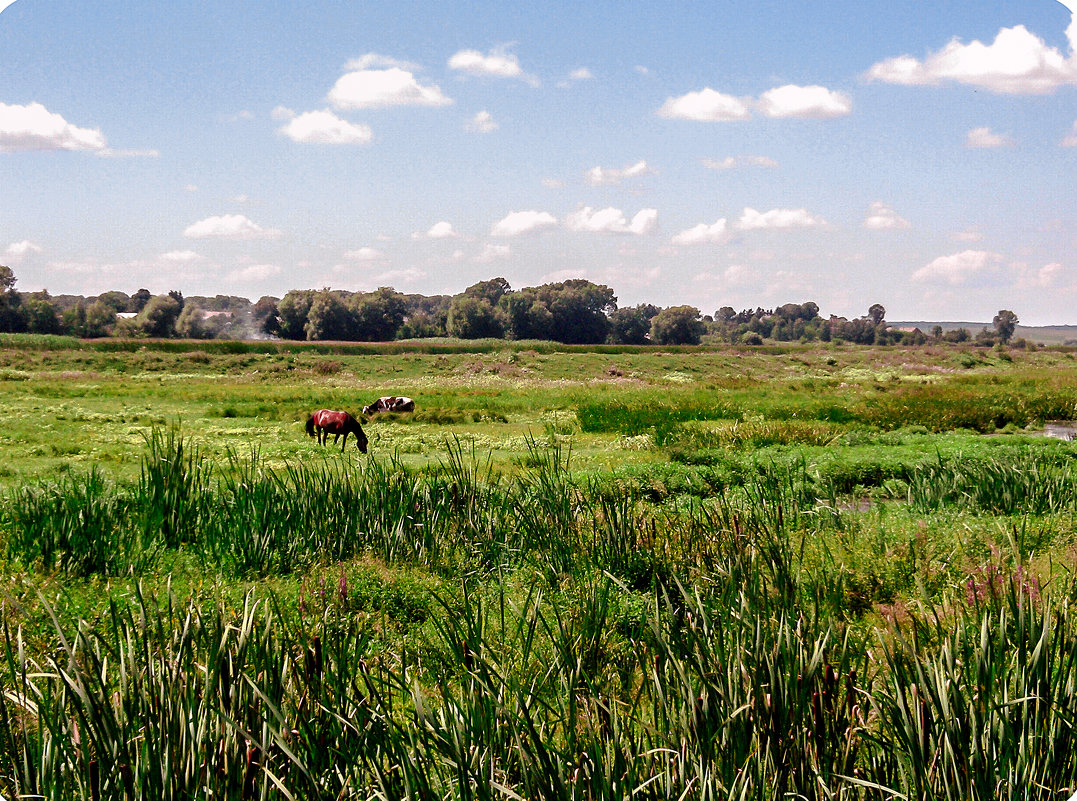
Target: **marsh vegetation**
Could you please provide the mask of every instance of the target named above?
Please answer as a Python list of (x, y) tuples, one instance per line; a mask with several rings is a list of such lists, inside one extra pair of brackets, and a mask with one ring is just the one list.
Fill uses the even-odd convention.
[[(468, 349), (141, 344), (129, 350), (50, 339), (17, 339), (0, 351), (0, 564), (4, 578), (0, 716), (0, 795), (58, 798), (629, 798), (1058, 798), (1077, 789), (1077, 653), (1074, 443), (1040, 436), (1045, 421), (1077, 418), (1077, 362), (1065, 351), (791, 347), (783, 350), (555, 349), (536, 343)], [(415, 413), (369, 422), (370, 456), (313, 447), (302, 426), (313, 407), (353, 408), (387, 392), (416, 398)]]

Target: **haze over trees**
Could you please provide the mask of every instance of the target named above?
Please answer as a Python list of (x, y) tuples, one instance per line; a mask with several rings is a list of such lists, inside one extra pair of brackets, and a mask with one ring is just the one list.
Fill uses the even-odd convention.
[(263, 296), (254, 303), (245, 298), (225, 295), (184, 297), (178, 290), (155, 296), (143, 287), (130, 295), (114, 289), (95, 297), (18, 292), (13, 270), (0, 265), (0, 332), (63, 334), (87, 338), (110, 336), (203, 339), (239, 339), (274, 338), (305, 341), (384, 341), (441, 337), (478, 339), (549, 340), (568, 344), (693, 345), (708, 340), (755, 346), (767, 341), (786, 342), (837, 341), (868, 345), (976, 342), (979, 346), (1011, 342), (1019, 321), (1014, 311), (1000, 309), (992, 324), (974, 335), (966, 329), (899, 330), (886, 323), (884, 306), (872, 303), (861, 318), (821, 317), (818, 305), (811, 301), (739, 310), (724, 305), (708, 316), (689, 304), (665, 308), (646, 303), (619, 309), (613, 288), (584, 279), (573, 279), (514, 290), (503, 276), (477, 282), (455, 296), (406, 294), (386, 286), (367, 293), (329, 289), (291, 289), (281, 298)]

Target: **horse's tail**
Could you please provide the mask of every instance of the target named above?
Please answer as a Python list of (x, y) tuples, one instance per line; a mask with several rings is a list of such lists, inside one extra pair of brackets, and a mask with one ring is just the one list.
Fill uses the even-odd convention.
[(306, 423), (306, 431), (310, 437), (315, 437), (315, 430), (314, 415), (311, 415), (308, 419)]

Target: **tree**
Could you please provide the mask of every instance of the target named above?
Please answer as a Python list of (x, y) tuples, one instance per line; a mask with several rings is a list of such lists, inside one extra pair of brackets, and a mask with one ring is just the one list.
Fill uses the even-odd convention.
[(159, 295), (151, 298), (146, 304), (136, 319), (137, 324), (144, 334), (151, 337), (165, 338), (174, 336), (176, 323), (181, 311), (181, 305), (174, 297), (167, 295)]
[(351, 310), (354, 317), (354, 338), (363, 341), (389, 341), (394, 339), (402, 325), (406, 312), (406, 304), (402, 294), (390, 287), (381, 287), (372, 292), (354, 296), (350, 300), (352, 305)]
[(479, 298), (487, 300), (491, 306), (496, 306), (502, 297), (512, 291), (508, 281), (502, 277), (498, 277), (485, 281), (479, 282), (468, 287), (463, 294), (469, 297)]
[(651, 323), (651, 338), (655, 343), (663, 345), (698, 345), (706, 327), (700, 317), (700, 311), (695, 307), (685, 305), (664, 309), (655, 316)]
[(210, 338), (210, 333), (204, 323), (203, 310), (192, 304), (185, 304), (178, 316), (175, 323), (175, 332), (177, 336), (187, 339), (203, 339)]
[(271, 296), (262, 296), (253, 306), (251, 312), (252, 323), (256, 330), (269, 335), (279, 334), (278, 305), (279, 299)]
[(114, 313), (125, 312), (129, 310), (131, 298), (126, 294), (120, 291), (108, 291), (97, 296), (97, 301), (101, 302), (112, 309)]
[(875, 303), (868, 308), (868, 316), (874, 326), (879, 326), (885, 319), (885, 309), (881, 304)]
[(597, 344), (605, 341), (609, 326), (608, 316), (616, 309), (616, 296), (611, 288), (582, 279), (574, 279), (563, 282), (547, 284), (504, 294), (498, 303), (505, 314), (508, 331), (513, 339), (545, 339), (574, 344)]
[(60, 319), (56, 308), (46, 290), (32, 294), (23, 301), (22, 308), (27, 330), (31, 333), (46, 334), (55, 334), (61, 332)]
[(504, 335), (504, 322), (498, 311), (487, 298), (465, 294), (454, 297), (449, 307), (446, 325), (448, 335), (464, 339), (499, 338)]
[(307, 338), (305, 328), (307, 321), (307, 317), (313, 301), (314, 294), (313, 290), (293, 290), (286, 293), (277, 305), (277, 333), (284, 339), (298, 340)]
[(22, 298), (14, 288), (17, 280), (13, 272), (9, 267), (0, 265), (0, 332), (21, 332), (26, 330), (26, 321), (22, 311)]
[(634, 307), (619, 308), (612, 313), (609, 318), (609, 334), (608, 339), (611, 344), (631, 344), (640, 345), (649, 343), (649, 337), (651, 322), (660, 311), (657, 307), (650, 304), (640, 304)]
[(108, 336), (117, 321), (117, 314), (114, 308), (100, 300), (93, 303), (86, 309), (85, 328), (82, 336), (89, 338), (94, 338)]
[(347, 340), (353, 338), (353, 317), (339, 294), (328, 289), (324, 289), (315, 294), (308, 312), (307, 321), (304, 327), (306, 340)]
[(1011, 339), (1019, 322), (1017, 315), (1013, 311), (1002, 309), (993, 319), (993, 324), (999, 339), (1003, 343), (1008, 343)]
[(130, 297), (127, 309), (128, 312), (140, 313), (148, 303), (153, 296), (148, 289), (140, 288)]

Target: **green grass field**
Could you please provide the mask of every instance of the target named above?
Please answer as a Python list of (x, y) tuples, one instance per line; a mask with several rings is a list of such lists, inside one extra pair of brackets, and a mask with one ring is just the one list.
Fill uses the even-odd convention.
[[(1077, 444), (1042, 436), (1046, 421), (1077, 419), (1077, 358), (1065, 350), (813, 347), (723, 349), (555, 348), (546, 343), (317, 346), (223, 343), (85, 343), (11, 336), (0, 342), (0, 567), (5, 645), (0, 651), (0, 796), (64, 798), (495, 798), (1065, 798), (1077, 788), (1077, 579)], [(416, 412), (367, 421), (370, 453), (320, 447), (303, 430), (314, 408), (358, 409), (387, 393), (415, 397)]]

